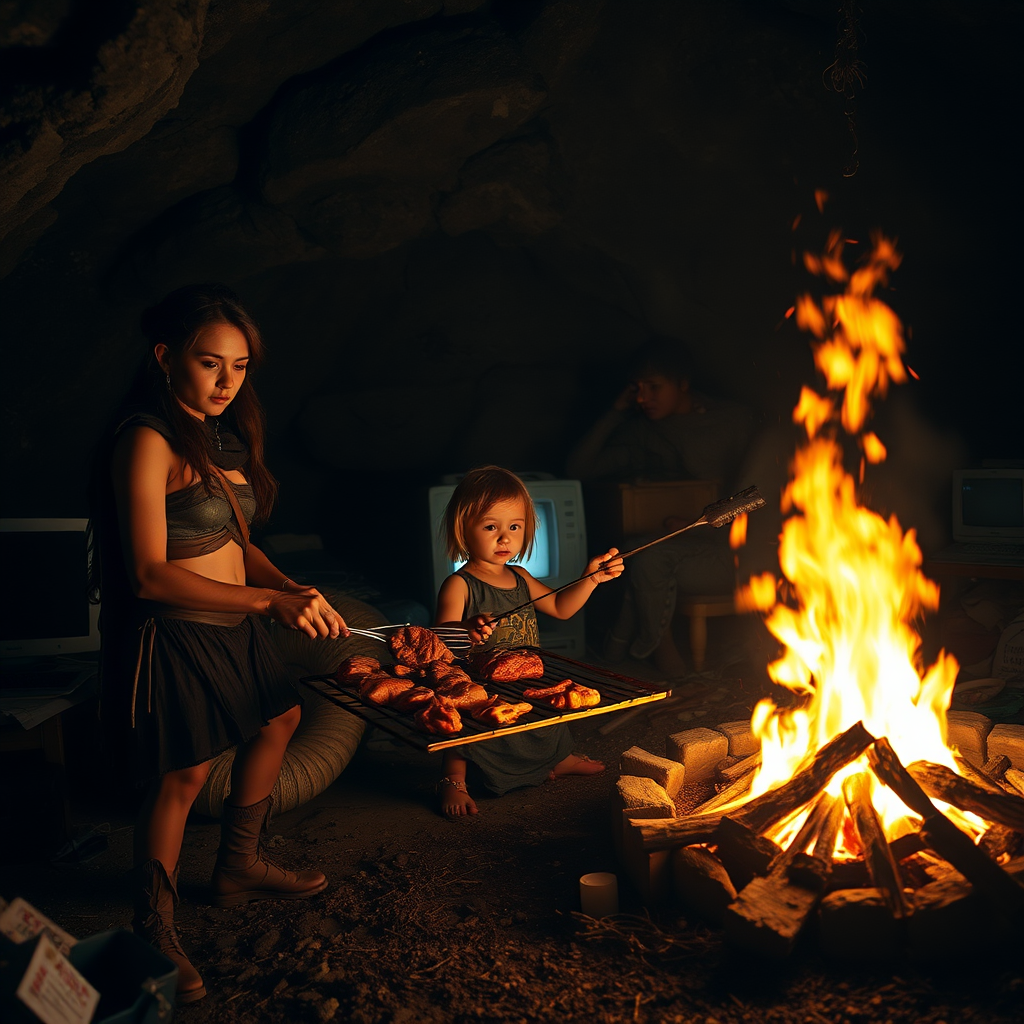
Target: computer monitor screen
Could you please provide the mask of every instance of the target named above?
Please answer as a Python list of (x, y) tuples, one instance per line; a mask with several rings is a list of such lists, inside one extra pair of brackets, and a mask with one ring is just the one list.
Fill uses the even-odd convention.
[(87, 652), (99, 649), (98, 606), (88, 602), (89, 559), (86, 519), (2, 519), (0, 523), (0, 560), (8, 579), (17, 581), (17, 586), (4, 586), (0, 600), (0, 657), (35, 657)]
[(953, 532), (955, 541), (966, 541), (981, 539), (1016, 541), (1024, 540), (1024, 469), (1007, 468), (1000, 469), (961, 470), (954, 473), (953, 503)]
[(1022, 495), (1024, 479), (996, 479), (974, 478), (966, 482), (963, 493), (963, 521), (966, 526), (979, 527), (1005, 527), (1010, 528), (1024, 526), (1024, 501)]

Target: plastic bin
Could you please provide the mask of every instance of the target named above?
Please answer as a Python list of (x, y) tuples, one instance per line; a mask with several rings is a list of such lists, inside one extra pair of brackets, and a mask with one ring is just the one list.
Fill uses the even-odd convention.
[(69, 960), (102, 995), (91, 1024), (167, 1024), (173, 1017), (178, 970), (173, 962), (127, 929), (119, 928), (97, 934), (81, 940), (71, 949)]

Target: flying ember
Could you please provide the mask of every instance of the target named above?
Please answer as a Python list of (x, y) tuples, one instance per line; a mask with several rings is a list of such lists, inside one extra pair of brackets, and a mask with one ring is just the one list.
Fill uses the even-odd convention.
[[(823, 256), (805, 255), (805, 267), (841, 290), (818, 301), (805, 294), (796, 303), (796, 323), (813, 336), (814, 363), (825, 379), (824, 394), (804, 386), (792, 416), (807, 435), (792, 462), (790, 479), (781, 499), (785, 520), (779, 546), (780, 581), (768, 572), (741, 589), (741, 601), (765, 614), (766, 626), (783, 645), (783, 655), (768, 667), (771, 678), (803, 698), (795, 708), (783, 708), (767, 698), (755, 707), (751, 726), (761, 741), (762, 765), (749, 796), (757, 796), (791, 778), (823, 745), (859, 721), (875, 737), (887, 737), (904, 765), (923, 759), (956, 769), (952, 751), (946, 746), (946, 713), (958, 669), (957, 660), (943, 651), (929, 668), (924, 666), (915, 621), (938, 606), (939, 590), (921, 571), (922, 556), (912, 528), (904, 531), (894, 515), (887, 519), (858, 503), (856, 482), (845, 469), (840, 429), (855, 439), (861, 451), (861, 480), (865, 461), (875, 465), (887, 457), (884, 442), (865, 428), (875, 399), (885, 397), (889, 384), (905, 382), (903, 327), (897, 315), (875, 295), (902, 260), (892, 241), (876, 235), (869, 255), (851, 272), (843, 261), (844, 238), (833, 231)], [(890, 840), (908, 829), (916, 816), (888, 789), (875, 782), (872, 798)], [(840, 796), (844, 778), (866, 769), (862, 758), (834, 775), (827, 791)], [(786, 844), (806, 818), (807, 809), (780, 827), (773, 837)], [(985, 826), (972, 815), (941, 805), (958, 823), (977, 834)], [(851, 843), (852, 829), (843, 829), (845, 839)]]

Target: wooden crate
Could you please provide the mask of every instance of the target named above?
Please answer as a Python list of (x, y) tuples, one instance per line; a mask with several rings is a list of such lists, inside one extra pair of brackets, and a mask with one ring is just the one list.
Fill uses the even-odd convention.
[(589, 536), (621, 547), (624, 537), (665, 533), (665, 519), (675, 516), (690, 521), (698, 519), (707, 505), (718, 499), (720, 490), (718, 480), (681, 480), (589, 485), (586, 497)]

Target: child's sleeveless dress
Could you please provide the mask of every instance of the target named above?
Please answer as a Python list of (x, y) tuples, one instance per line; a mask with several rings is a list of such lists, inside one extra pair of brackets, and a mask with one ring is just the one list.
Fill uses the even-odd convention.
[[(572, 753), (574, 743), (567, 725), (559, 724), (452, 749), (454, 753), (475, 765), (483, 775), (485, 787), (497, 795), (525, 786), (538, 785), (547, 780), (552, 767)], [(517, 572), (517, 587), (510, 589), (494, 587), (463, 571), (456, 574), (467, 583), (469, 596), (464, 615), (467, 619), (482, 613), (497, 614), (514, 608), (530, 599), (527, 583)], [(482, 647), (540, 646), (535, 610), (532, 605), (500, 623)]]

